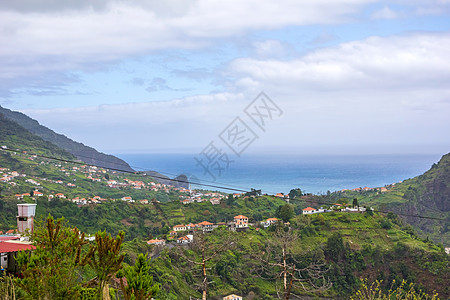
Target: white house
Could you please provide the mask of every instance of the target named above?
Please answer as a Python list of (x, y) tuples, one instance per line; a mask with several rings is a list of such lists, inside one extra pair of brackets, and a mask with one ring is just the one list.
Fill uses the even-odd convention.
[(192, 242), (193, 240), (193, 235), (185, 235), (187, 236), (183, 236), (179, 238), (178, 237), (177, 243), (180, 244), (187, 244)]
[(187, 229), (185, 225), (175, 225), (173, 228), (173, 230), (177, 232), (182, 231), (186, 231)]
[(266, 228), (270, 226), (270, 225), (274, 224), (279, 220), (276, 218), (269, 218), (265, 221), (260, 223)]
[(248, 219), (247, 217), (242, 215), (237, 215), (239, 216), (235, 216), (234, 219), (235, 226), (237, 229), (240, 228), (247, 228), (248, 226)]
[(147, 244), (158, 245), (165, 245), (166, 242), (164, 241), (166, 240), (152, 239), (148, 241), (147, 240)]
[(308, 208), (303, 209), (303, 214), (313, 214), (317, 212), (317, 210), (316, 209), (311, 207), (306, 207)]

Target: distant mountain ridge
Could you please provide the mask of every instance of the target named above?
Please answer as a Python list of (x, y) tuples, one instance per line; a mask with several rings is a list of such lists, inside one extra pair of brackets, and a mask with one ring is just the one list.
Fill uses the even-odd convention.
[[(439, 162), (434, 164), (430, 169), (423, 174), (395, 185), (393, 193), (386, 193), (381, 199), (383, 200), (380, 208), (406, 215), (405, 218), (408, 223), (421, 230), (423, 234), (438, 242), (443, 243), (446, 247), (450, 246), (449, 242), (450, 240), (450, 152), (441, 158)], [(416, 215), (425, 216), (425, 218), (421, 218), (413, 217)], [(395, 193), (398, 196), (390, 196)]]
[(0, 106), (0, 114), (2, 114), (8, 119), (15, 122), (32, 133), (38, 136), (44, 140), (52, 143), (60, 148), (65, 150), (73, 155), (78, 159), (87, 163), (109, 169), (116, 169), (129, 172), (134, 172), (134, 170), (123, 160), (112, 155), (102, 153), (93, 148), (77, 142), (44, 126), (35, 120), (22, 113), (7, 109)]
[[(2, 114), (0, 112), (0, 142), (3, 150), (4, 147), (8, 149), (23, 151), (30, 151), (37, 154), (55, 157), (61, 159), (74, 160), (75, 158), (72, 154), (63, 149), (62, 149), (51, 143), (49, 143), (38, 136), (32, 133), (15, 122), (7, 118)], [(9, 154), (6, 150), (2, 155)]]

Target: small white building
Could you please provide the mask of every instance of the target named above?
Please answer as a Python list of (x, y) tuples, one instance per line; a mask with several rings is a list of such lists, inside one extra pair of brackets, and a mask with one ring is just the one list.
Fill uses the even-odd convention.
[(316, 209), (311, 207), (308, 207), (302, 210), (303, 214), (313, 214), (317, 212), (317, 210)]
[(186, 231), (187, 229), (185, 225), (175, 225), (174, 227), (173, 225), (173, 230), (177, 232), (182, 231)]
[(164, 240), (154, 239), (150, 239), (152, 240), (147, 241), (147, 244), (158, 245), (165, 245), (166, 243), (166, 241)]
[(265, 221), (261, 222), (261, 223), (264, 227), (265, 228), (266, 228), (278, 222), (278, 219), (276, 218), (269, 218)]
[(187, 244), (192, 242), (193, 240), (193, 235), (185, 235), (187, 236), (183, 236), (179, 238), (178, 237), (177, 243), (180, 244)]

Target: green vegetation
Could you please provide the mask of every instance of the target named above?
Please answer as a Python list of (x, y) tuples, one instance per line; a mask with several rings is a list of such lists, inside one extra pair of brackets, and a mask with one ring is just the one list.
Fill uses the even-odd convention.
[[(448, 200), (450, 197), (450, 153), (443, 156), (439, 162), (435, 164), (424, 174), (402, 182), (383, 187), (384, 191), (379, 188), (367, 190), (349, 191), (339, 191), (323, 197), (320, 201), (331, 203), (340, 199), (345, 199), (349, 201), (354, 198), (362, 206), (371, 206), (382, 211), (392, 211), (392, 212), (406, 215), (403, 219), (417, 230), (421, 236), (443, 244), (447, 247), (450, 247), (450, 203)], [(414, 215), (419, 215), (430, 218), (422, 218), (414, 217)]]
[[(421, 297), (426, 293), (433, 295), (436, 290), (444, 300), (450, 297), (449, 258), (441, 245), (434, 244), (433, 240), (449, 243), (449, 223), (448, 208), (450, 156), (446, 156), (424, 175), (381, 189), (336, 192), (325, 195), (304, 195), (299, 188), (290, 192), (290, 204), (276, 197), (251, 193), (237, 197), (229, 195), (216, 206), (209, 202), (182, 204), (179, 199), (190, 196), (181, 190), (170, 188), (151, 189), (153, 178), (139, 174), (122, 174), (72, 163), (60, 162), (30, 155), (35, 153), (73, 160), (74, 156), (42, 140), (0, 116), (0, 144), (19, 149), (15, 152), (0, 150), (0, 166), (5, 176), (16, 170), (13, 181), (0, 183), (0, 231), (16, 228), (17, 203), (37, 201), (36, 219), (43, 221), (33, 235), (37, 248), (32, 255), (20, 254), (18, 260), (23, 269), (24, 278), (16, 281), (6, 277), (1, 280), (0, 292), (13, 298), (61, 298), (88, 299), (118, 295), (127, 299), (142, 299), (157, 294), (157, 299), (184, 299), (206, 297), (214, 299), (233, 292), (249, 299), (291, 298), (295, 295), (311, 297), (346, 298), (364, 296), (375, 288), (381, 297), (394, 291)], [(208, 221), (214, 223), (231, 221), (235, 215), (246, 215), (252, 225), (244, 232), (232, 232), (221, 226), (204, 236), (192, 231), (195, 243), (182, 246), (170, 241), (165, 247), (149, 245), (145, 242), (151, 238), (168, 239), (173, 225)], [(374, 206), (364, 213), (339, 211), (302, 216), (302, 209), (311, 206), (318, 208), (325, 203), (353, 206)], [(412, 218), (403, 219), (392, 213), (379, 213), (379, 209), (444, 218), (444, 222)], [(97, 203), (74, 203), (68, 200), (76, 197), (89, 199), (96, 196), (104, 199)], [(260, 222), (276, 216), (281, 221), (265, 229)], [(82, 232), (96, 235), (96, 243), (86, 243)], [(136, 200), (148, 199), (148, 203), (121, 201), (126, 196)], [(31, 197), (35, 188), (44, 193), (43, 197)], [(62, 192), (67, 198), (48, 197)], [(127, 183), (141, 181), (143, 188)], [(421, 228), (420, 236), (409, 223)], [(65, 217), (64, 221), (46, 217), (51, 214), (57, 218)], [(114, 187), (108, 186), (107, 181), (119, 182)], [(361, 278), (378, 285), (370, 286)], [(113, 283), (110, 278), (123, 278)], [(415, 284), (414, 291), (410, 287), (410, 282)], [(31, 194), (20, 199), (25, 192)]]
[[(369, 285), (366, 280), (364, 280), (361, 289), (350, 299), (355, 300), (369, 300), (376, 299), (383, 300), (398, 299), (433, 300), (438, 299), (438, 294), (434, 294), (430, 295), (421, 291), (422, 290), (417, 291), (413, 283), (407, 284), (407, 281), (402, 281), (400, 285), (396, 288), (391, 288), (389, 291), (385, 292), (380, 288), (382, 282), (378, 281), (378, 280)], [(396, 281), (392, 281), (392, 286), (396, 285)]]
[[(122, 292), (126, 299), (146, 299), (157, 294), (159, 287), (153, 284), (153, 277), (149, 274), (150, 268), (145, 255), (139, 255), (134, 266), (127, 266), (122, 270), (122, 263), (125, 255), (122, 251), (122, 244), (124, 235), (122, 231), (115, 239), (105, 232), (98, 232), (94, 243), (89, 245), (89, 250), (84, 233), (79, 232), (77, 228), (68, 226), (63, 219), (59, 219), (55, 222), (53, 217), (49, 216), (44, 224), (38, 225), (30, 237), (36, 249), (30, 252), (24, 251), (18, 253), (17, 263), (21, 271), (21, 276), (11, 281), (9, 277), (1, 282), (1, 290), (12, 299), (16, 299), (16, 295), (20, 298), (33, 299), (110, 299), (111, 293), (115, 294), (114, 289), (110, 291), (109, 282), (116, 275), (127, 278), (128, 286), (121, 281)], [(98, 281), (97, 289), (85, 287)], [(93, 274), (97, 275), (90, 280), (85, 279)]]
[[(367, 278), (371, 281), (380, 280), (386, 282), (406, 280), (415, 284), (430, 294), (435, 289), (444, 300), (450, 295), (448, 285), (450, 281), (448, 269), (449, 263), (448, 257), (438, 245), (413, 237), (404, 226), (391, 221), (392, 227), (384, 230), (381, 223), (388, 218), (376, 213), (372, 216), (359, 213), (329, 213), (306, 216), (298, 216), (292, 219), (290, 228), (281, 224), (258, 230), (251, 228), (245, 232), (232, 232), (220, 227), (211, 233), (206, 235), (205, 239), (210, 247), (217, 249), (226, 241), (233, 240), (234, 244), (216, 256), (213, 263), (206, 265), (208, 272), (208, 298), (233, 293), (258, 299), (270, 299), (285, 295), (283, 279), (277, 276), (283, 273), (281, 256), (284, 246), (288, 258), (287, 283), (295, 275), (290, 293), (301, 296), (342, 297), (347, 298), (361, 287), (362, 281), (358, 278)], [(152, 261), (152, 274), (156, 282), (161, 283), (160, 299), (186, 299), (190, 296), (200, 298), (202, 294), (202, 268), (190, 261), (201, 262), (203, 258), (201, 248), (194, 246), (188, 246), (181, 255), (177, 249), (166, 249), (158, 252), (160, 256)], [(283, 243), (284, 232), (289, 235), (288, 244)], [(387, 292), (391, 286), (381, 285), (382, 290)], [(314, 281), (320, 273), (320, 282)], [(314, 274), (308, 270), (321, 271)], [(301, 282), (295, 279), (302, 278)]]
[[(150, 259), (147, 255), (139, 254), (137, 258), (134, 266), (129, 266), (121, 270), (117, 273), (117, 277), (120, 278), (121, 285), (121, 289), (123, 293), (125, 300), (132, 300), (130, 299), (141, 300), (150, 299), (156, 296), (159, 290), (159, 284), (153, 284), (153, 276), (150, 275)], [(127, 284), (124, 284), (123, 278), (125, 276)]]
[(36, 229), (32, 237), (36, 249), (30, 254), (22, 251), (18, 253), (17, 262), (22, 269), (23, 279), (17, 279), (17, 283), (25, 293), (28, 299), (52, 299), (75, 298), (79, 296), (80, 286), (77, 281), (79, 269), (82, 267), (87, 256), (81, 256), (81, 249), (83, 245), (87, 244), (84, 240), (84, 234), (81, 234), (76, 227), (71, 228), (63, 224), (63, 220), (59, 220), (55, 223), (53, 217), (49, 216), (46, 221), (46, 225)]

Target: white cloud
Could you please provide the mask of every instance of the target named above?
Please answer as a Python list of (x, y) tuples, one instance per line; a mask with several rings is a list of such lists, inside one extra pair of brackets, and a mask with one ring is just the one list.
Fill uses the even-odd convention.
[(267, 60), (248, 58), (236, 59), (230, 65), (230, 74), (239, 74), (237, 78), (246, 81), (252, 78), (252, 87), (257, 80), (261, 86), (271, 86), (281, 89), (331, 90), (362, 89), (405, 89), (422, 87), (427, 88), (447, 88), (447, 83), (450, 79), (450, 54), (445, 50), (450, 48), (450, 33), (442, 34), (418, 34), (385, 38), (379, 37), (371, 37), (364, 40), (345, 43), (335, 47), (316, 50), (300, 58), (289, 60)]
[(291, 51), (287, 45), (285, 45), (278, 40), (263, 40), (265, 41), (260, 41), (254, 42), (253, 46), (254, 46), (256, 54), (259, 57), (274, 57), (279, 58), (284, 57)]
[(242, 34), (250, 30), (279, 28), (292, 25), (327, 24), (342, 22), (366, 3), (372, 1), (341, 0), (337, 1), (315, 0), (298, 2), (293, 0), (279, 1), (205, 1), (170, 1), (164, 4), (149, 4), (145, 1), (128, 2), (110, 1), (70, 1), (44, 1), (41, 6), (34, 5), (32, 1), (18, 1), (8, 4), (2, 3), (0, 7), (0, 64), (2, 68), (0, 78), (6, 79), (39, 74), (49, 71), (60, 71), (92, 67), (92, 65), (123, 58), (129, 55), (137, 55), (166, 48), (197, 48), (209, 43), (212, 39)]
[(398, 17), (398, 13), (392, 10), (387, 6), (384, 6), (382, 9), (377, 11), (372, 14), (372, 18), (375, 19), (394, 19)]

